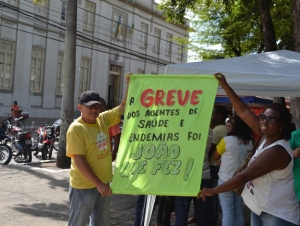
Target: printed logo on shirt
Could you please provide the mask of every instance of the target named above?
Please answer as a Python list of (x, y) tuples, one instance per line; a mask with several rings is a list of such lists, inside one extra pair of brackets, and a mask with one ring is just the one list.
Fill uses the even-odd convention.
[(102, 132), (101, 132), (97, 134), (97, 137), (96, 144), (98, 148), (98, 150), (102, 151), (106, 151), (107, 149), (107, 135)]
[(249, 189), (251, 194), (254, 195), (254, 190), (255, 186), (253, 185), (252, 181), (250, 181), (246, 183), (247, 190), (248, 189)]

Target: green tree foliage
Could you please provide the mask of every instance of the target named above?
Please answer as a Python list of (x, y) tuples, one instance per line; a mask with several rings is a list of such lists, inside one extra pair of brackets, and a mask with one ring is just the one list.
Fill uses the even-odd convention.
[[(263, 35), (261, 31), (261, 26), (257, 10), (254, 10), (256, 4), (250, 4), (244, 5), (237, 1), (229, 7), (230, 8), (221, 3), (202, 4), (193, 14), (197, 17), (192, 22), (192, 26), (196, 31), (191, 38), (191, 43), (190, 47), (204, 59), (222, 58), (225, 57), (240, 56), (247, 53), (262, 51), (263, 45)], [(213, 46), (217, 46), (221, 47), (221, 50), (214, 50), (210, 48)]]
[(281, 49), (294, 50), (294, 30), (293, 26), (294, 26), (293, 4), (293, 0), (275, 0), (271, 8), (271, 13), (276, 34), (277, 44), (278, 49)]
[[(212, 59), (228, 57), (240, 56), (251, 53), (258, 53), (264, 51), (264, 38), (262, 28), (261, 17), (259, 11), (257, 0), (180, 0), (175, 1), (179, 6), (172, 6), (174, 1), (168, 0), (164, 0), (159, 7), (163, 12), (169, 22), (178, 23), (183, 23), (184, 14), (179, 14), (183, 12), (186, 13), (186, 10), (190, 10), (193, 17), (191, 21), (191, 26), (195, 31), (190, 38), (189, 47), (195, 54), (193, 57), (197, 59)], [(271, 4), (271, 13), (276, 34), (278, 49), (293, 49), (293, 17), (292, 0), (273, 0)], [(218, 46), (218, 49), (213, 49), (214, 46)]]
[(185, 22), (184, 17), (187, 11), (185, 10), (193, 10), (197, 7), (194, 8), (194, 7), (197, 2), (197, 0), (162, 0), (158, 7), (159, 10), (163, 11), (163, 13), (167, 22), (171, 22), (177, 24), (184, 24)]

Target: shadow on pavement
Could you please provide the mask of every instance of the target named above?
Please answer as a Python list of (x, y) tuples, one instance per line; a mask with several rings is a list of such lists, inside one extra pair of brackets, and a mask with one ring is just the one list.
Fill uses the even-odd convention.
[(0, 176), (1, 180), (0, 189), (0, 225), (66, 225), (68, 220), (69, 214), (68, 189), (69, 185), (69, 170), (57, 170), (59, 171), (41, 169), (22, 165), (8, 165), (6, 166), (0, 166)]
[(31, 215), (36, 218), (42, 218), (45, 222), (47, 218), (51, 218), (52, 220), (63, 221), (68, 221), (69, 217), (69, 211), (68, 202), (65, 202), (65, 205), (63, 205), (55, 203), (35, 203), (31, 205), (29, 205), (21, 204), (16, 207), (13, 207), (13, 210), (16, 211), (21, 212), (25, 214)]

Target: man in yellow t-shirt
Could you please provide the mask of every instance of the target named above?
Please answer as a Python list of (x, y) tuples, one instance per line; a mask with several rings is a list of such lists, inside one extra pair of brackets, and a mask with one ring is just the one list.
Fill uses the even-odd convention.
[[(99, 225), (110, 225), (109, 221), (110, 217), (110, 197), (112, 194), (109, 184), (112, 178), (112, 160), (110, 143), (108, 139), (108, 128), (119, 123), (120, 115), (124, 113), (125, 109), (127, 94), (127, 90), (122, 102), (119, 106), (109, 111), (106, 111), (100, 114), (102, 108), (99, 94), (93, 91), (86, 91), (81, 94), (79, 100), (78, 108), (82, 116), (72, 123), (67, 132), (67, 156), (71, 157), (70, 184), (69, 192), (70, 210), (69, 226), (78, 225), (86, 225), (89, 218), (90, 225), (94, 226)], [(129, 85), (129, 72), (126, 78), (127, 86)]]

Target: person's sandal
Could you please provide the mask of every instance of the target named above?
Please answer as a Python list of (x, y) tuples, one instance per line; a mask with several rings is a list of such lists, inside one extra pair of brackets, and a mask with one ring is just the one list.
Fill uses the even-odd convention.
[(192, 217), (193, 218), (189, 218), (187, 223), (190, 224), (196, 223), (196, 218)]

